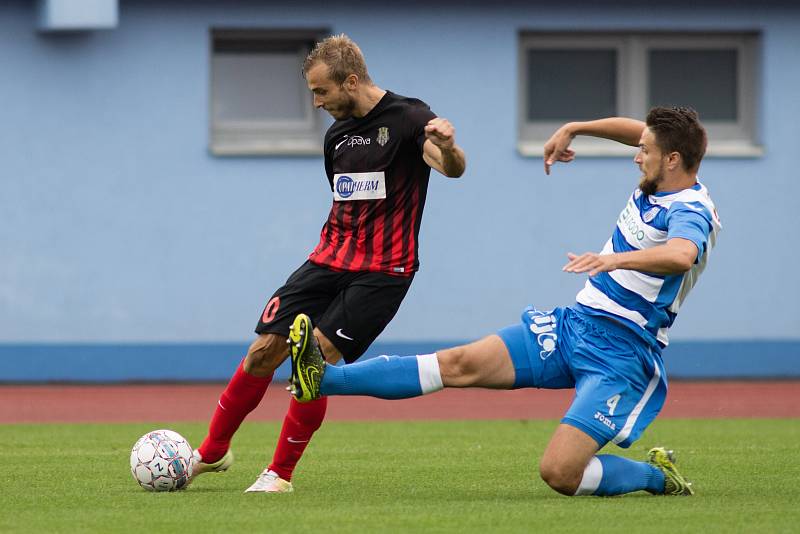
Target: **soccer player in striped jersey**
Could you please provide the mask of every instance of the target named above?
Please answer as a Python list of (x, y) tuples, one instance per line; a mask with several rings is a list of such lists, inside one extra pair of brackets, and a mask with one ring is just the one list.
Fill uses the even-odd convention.
[[(276, 368), (289, 356), (285, 337), (295, 316), (301, 312), (313, 317), (322, 351), (329, 362), (357, 360), (394, 317), (419, 267), (418, 252), (419, 234), (431, 167), (447, 177), (460, 177), (465, 170), (465, 154), (455, 143), (454, 129), (448, 120), (436, 116), (424, 102), (385, 91), (371, 82), (361, 49), (343, 34), (319, 42), (303, 63), (303, 72), (317, 108), (325, 109), (335, 120), (324, 137), (325, 172), (333, 195), (331, 211), (321, 231), (320, 241), (309, 257), (269, 299), (256, 327), (257, 337), (220, 398), (211, 421), (208, 435), (193, 456), (193, 477), (201, 473), (225, 471), (232, 464), (231, 439), (245, 417), (260, 403)], [(320, 427), (326, 412), (326, 397), (304, 405), (291, 400), (272, 461), (246, 492), (283, 493), (293, 491), (291, 475), (315, 431)]]
[(390, 399), (408, 398), (437, 391), (445, 387), (480, 387), (506, 389), (529, 387), (556, 389), (576, 388), (575, 399), (552, 437), (540, 463), (540, 476), (555, 490), (566, 495), (615, 495), (644, 490), (654, 494), (693, 495), (691, 484), (676, 470), (671, 452), (657, 446), (649, 451), (647, 463), (597, 452), (609, 442), (627, 449), (660, 412), (668, 386), (661, 354), (668, 343), (667, 334), (685, 297), (703, 271), (721, 226), (707, 189), (696, 178), (706, 147), (706, 134), (694, 110), (682, 108), (653, 108), (644, 123), (632, 119), (614, 118), (563, 125), (543, 148), (546, 173), (556, 161), (570, 162), (576, 154), (569, 146), (575, 135), (597, 136), (640, 147), (634, 160), (643, 176), (618, 217), (614, 233), (600, 253), (570, 254), (563, 270), (570, 273), (588, 273), (589, 279), (573, 305), (548, 311), (525, 308), (520, 322), (471, 344), (426, 355), (385, 356), (338, 368), (326, 365), (319, 354), (308, 316), (297, 316), (290, 332), (293, 369), (292, 386), (296, 399), (303, 401), (334, 394), (369, 395)]

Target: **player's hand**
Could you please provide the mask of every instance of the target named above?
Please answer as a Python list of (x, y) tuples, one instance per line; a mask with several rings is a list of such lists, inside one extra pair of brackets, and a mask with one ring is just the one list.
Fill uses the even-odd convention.
[(602, 255), (595, 253), (588, 252), (581, 255), (577, 255), (571, 252), (567, 254), (569, 261), (561, 270), (572, 273), (580, 273), (589, 272), (589, 276), (593, 276), (601, 272), (608, 272), (617, 269), (615, 254), (610, 254)]
[(450, 150), (454, 147), (455, 141), (455, 130), (452, 124), (446, 119), (438, 117), (429, 121), (425, 127), (425, 136), (429, 140), (441, 150)]
[(575, 152), (569, 146), (574, 136), (569, 129), (568, 125), (564, 125), (555, 132), (545, 144), (543, 153), (544, 169), (546, 174), (550, 175), (550, 167), (557, 161), (568, 163), (575, 158)]

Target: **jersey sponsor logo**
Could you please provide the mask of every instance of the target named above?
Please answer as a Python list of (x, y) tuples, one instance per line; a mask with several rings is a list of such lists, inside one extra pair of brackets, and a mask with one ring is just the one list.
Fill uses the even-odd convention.
[(638, 211), (638, 209), (633, 201), (629, 199), (629, 202), (620, 214), (619, 219), (620, 228), (627, 229), (630, 236), (634, 237), (638, 241), (642, 241), (645, 237), (645, 233), (636, 219), (635, 215)]
[(389, 139), (389, 132), (388, 127), (379, 127), (378, 132), (376, 140), (379, 145), (383, 147), (388, 143)]
[(371, 138), (354, 135), (344, 134), (340, 141), (335, 144), (334, 150), (338, 150), (343, 144), (347, 147), (362, 146), (366, 146), (371, 144)]
[(371, 139), (367, 137), (367, 138), (360, 136), (351, 136), (347, 141), (346, 145), (349, 147), (358, 146), (365, 146), (371, 144)]
[(383, 171), (377, 172), (339, 174), (334, 174), (334, 201), (340, 201), (363, 200), (374, 200), (386, 198), (385, 176)]

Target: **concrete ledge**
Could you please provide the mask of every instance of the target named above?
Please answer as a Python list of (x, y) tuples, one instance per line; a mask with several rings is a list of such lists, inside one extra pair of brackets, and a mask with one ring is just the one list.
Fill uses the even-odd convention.
[[(0, 383), (40, 383), (63, 382), (94, 383), (144, 382), (226, 382), (247, 350), (247, 343), (164, 344), (0, 344)], [(669, 378), (676, 379), (781, 379), (800, 378), (800, 340), (749, 340), (745, 341), (675, 341), (663, 354)], [(384, 354), (423, 354), (460, 343), (451, 341), (417, 342), (376, 342), (367, 353), (368, 357)], [(289, 366), (285, 362), (276, 373), (276, 380), (288, 380)]]
[(38, 0), (37, 7), (38, 29), (43, 32), (64, 31), (88, 31), (110, 29), (116, 28), (118, 24), (119, 5), (117, 0)]

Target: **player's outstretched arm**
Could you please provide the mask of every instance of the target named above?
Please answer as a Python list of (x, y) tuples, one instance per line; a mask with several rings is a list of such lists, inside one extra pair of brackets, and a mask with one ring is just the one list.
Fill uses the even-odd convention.
[(566, 123), (558, 129), (544, 145), (544, 171), (549, 175), (551, 166), (556, 162), (570, 162), (575, 158), (575, 151), (568, 147), (576, 135), (584, 135), (609, 139), (632, 146), (638, 146), (642, 133), (646, 126), (644, 122), (633, 119), (618, 117), (614, 117), (584, 122), (574, 122)]
[(579, 255), (571, 253), (567, 254), (569, 261), (561, 270), (568, 272), (575, 273), (588, 272), (590, 276), (619, 269), (625, 269), (664, 275), (677, 274), (683, 273), (691, 269), (698, 255), (698, 249), (694, 242), (681, 238), (671, 238), (665, 244), (646, 249), (619, 253), (608, 254), (586, 253)]
[(428, 165), (447, 177), (458, 178), (464, 173), (466, 166), (466, 160), (464, 152), (455, 142), (455, 129), (447, 119), (437, 117), (430, 120), (425, 127), (426, 140), (423, 146), (423, 159)]

